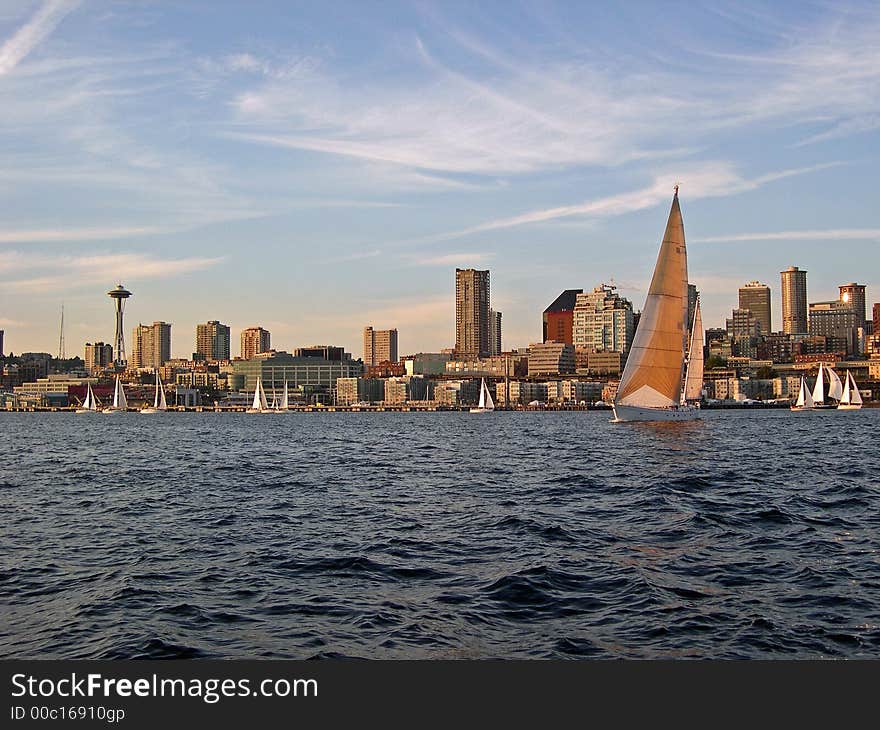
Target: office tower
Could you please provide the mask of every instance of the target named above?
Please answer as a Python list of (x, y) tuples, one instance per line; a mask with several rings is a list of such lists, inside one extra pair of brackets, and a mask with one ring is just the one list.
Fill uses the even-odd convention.
[(616, 287), (602, 284), (591, 292), (577, 294), (573, 315), (573, 329), (572, 334), (574, 347), (587, 352), (612, 352), (627, 353), (632, 342), (635, 330), (634, 317), (631, 303), (617, 294)]
[(783, 332), (787, 334), (804, 334), (808, 333), (807, 316), (808, 309), (807, 302), (807, 283), (806, 278), (807, 272), (795, 266), (791, 266), (781, 273), (782, 303)]
[(865, 286), (853, 282), (851, 283), (839, 286), (839, 300), (853, 308), (856, 319), (856, 326), (864, 329), (867, 321)]
[(484, 357), (489, 354), (489, 322), (490, 278), (488, 270), (456, 269), (456, 338), (455, 351), (457, 356)]
[(690, 333), (693, 327), (696, 307), (699, 295), (696, 285), (689, 283), (688, 286), (688, 297), (687, 328)]
[(247, 360), (251, 359), (260, 353), (264, 353), (270, 351), (270, 332), (261, 327), (252, 327), (242, 330), (240, 340), (240, 350), (241, 358)]
[(837, 351), (845, 351), (847, 355), (858, 353), (862, 347), (859, 335), (858, 315), (848, 302), (836, 300), (822, 302), (817, 302), (809, 304), (809, 335), (826, 337), (826, 350), (830, 352)]
[(217, 321), (210, 321), (205, 324), (198, 324), (196, 330), (196, 349), (195, 354), (206, 360), (230, 360), (230, 327)]
[(113, 360), (112, 346), (101, 342), (90, 343), (86, 342), (85, 347), (84, 360), (86, 369), (90, 374), (104, 370), (112, 364)]
[(0, 357), (4, 357), (3, 343), (4, 335), (4, 330), (0, 330)]
[(150, 325), (139, 324), (133, 331), (132, 351), (129, 365), (134, 368), (150, 368), (155, 369), (160, 367), (171, 358), (171, 325), (160, 320)]
[(500, 355), (502, 352), (502, 312), (494, 310), (490, 308), (489, 313), (489, 356)]
[(132, 295), (130, 291), (126, 290), (120, 282), (116, 288), (107, 293), (114, 301), (116, 314), (115, 351), (116, 360), (115, 365), (120, 369), (126, 367), (126, 357), (124, 341), (123, 313), (126, 300)]
[(380, 330), (374, 330), (372, 326), (366, 326), (363, 332), (364, 353), (363, 357), (364, 367), (370, 367), (385, 362), (397, 363), (398, 359), (398, 329)]
[(769, 335), (772, 331), (771, 296), (770, 287), (757, 281), (752, 281), (739, 288), (739, 309), (748, 309), (753, 313), (760, 327), (760, 335)]
[(573, 319), (577, 295), (583, 293), (582, 289), (565, 290), (544, 310), (542, 319), (543, 341), (554, 341), (573, 344)]
[[(873, 334), (880, 335), (880, 302), (873, 304)], [(0, 354), (2, 354), (2, 332), (0, 332)]]
[(732, 317), (726, 320), (726, 327), (728, 338), (731, 344), (734, 355), (753, 358), (757, 357), (757, 347), (759, 343), (760, 329), (760, 324), (754, 313), (748, 309), (739, 308), (733, 310)]

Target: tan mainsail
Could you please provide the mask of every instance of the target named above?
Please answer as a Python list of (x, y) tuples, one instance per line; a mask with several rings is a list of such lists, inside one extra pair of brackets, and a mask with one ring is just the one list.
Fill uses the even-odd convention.
[(680, 404), (687, 339), (687, 299), (688, 279), (684, 229), (676, 190), (648, 295), (620, 383), (616, 401), (623, 405), (647, 407), (672, 407)]
[(702, 343), (703, 339), (702, 321), (699, 297), (696, 302), (694, 319), (688, 352), (688, 363), (685, 384), (685, 401), (697, 401), (701, 399), (702, 394), (704, 370), (703, 351)]

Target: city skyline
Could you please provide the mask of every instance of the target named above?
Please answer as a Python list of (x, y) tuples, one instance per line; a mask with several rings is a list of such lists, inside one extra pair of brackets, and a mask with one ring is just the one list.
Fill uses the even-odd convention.
[[(238, 331), (259, 322), (281, 350), (316, 342), (336, 342), (357, 353), (363, 325), (375, 321), (400, 329), (400, 352), (437, 351), (453, 345), (455, 314), (449, 295), (450, 269), (492, 269), (494, 308), (503, 312), (506, 349), (541, 341), (540, 312), (564, 289), (612, 281), (641, 310), (658, 242), (657, 225), (675, 182), (680, 180), (692, 281), (700, 288), (706, 325), (722, 326), (740, 287), (755, 278), (771, 285), (774, 329), (782, 322), (778, 272), (793, 264), (809, 271), (809, 302), (835, 300), (838, 286), (855, 279), (868, 286), (868, 303), (876, 302), (880, 271), (873, 171), (877, 163), (877, 100), (880, 11), (875, 5), (689, 8), (686, 17), (669, 18), (664, 5), (602, 10), (545, 3), (515, 8), (390, 4), (369, 10), (345, 3), (335, 12), (258, 3), (247, 13), (230, 3), (119, 5), (110, 11), (88, 2), (17, 0), (0, 9), (0, 91), (4, 99), (0, 186), (7, 207), (0, 233), (0, 323), (7, 351), (56, 351), (60, 302), (65, 305), (67, 351), (81, 355), (84, 342), (112, 342), (105, 292), (122, 280), (135, 294), (126, 304), (126, 322), (171, 321), (180, 334), (216, 318)], [(191, 355), (190, 337), (175, 336), (172, 356)], [(671, 40), (662, 52), (651, 52), (657, 32)]]

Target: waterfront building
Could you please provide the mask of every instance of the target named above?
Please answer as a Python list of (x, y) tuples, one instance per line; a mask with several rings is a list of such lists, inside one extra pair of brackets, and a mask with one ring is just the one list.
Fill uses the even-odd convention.
[(549, 342), (531, 344), (529, 348), (528, 365), (528, 375), (531, 377), (539, 375), (549, 375), (571, 373), (575, 372), (575, 354), (574, 345), (551, 341)]
[(839, 300), (817, 302), (809, 304), (809, 331), (811, 336), (825, 337), (828, 348), (832, 350), (842, 349), (849, 355), (859, 353), (861, 344), (859, 334), (864, 329), (858, 326), (859, 317), (851, 303)]
[(353, 377), (337, 378), (336, 385), (337, 394), (335, 402), (339, 405), (350, 405), (362, 402), (374, 403), (383, 401), (385, 397), (385, 380), (377, 378)]
[(351, 360), (351, 355), (345, 352), (343, 347), (328, 345), (314, 345), (306, 347), (295, 348), (294, 353), (294, 357), (309, 358), (315, 358), (333, 361)]
[(543, 343), (551, 340), (574, 345), (573, 336), (573, 329), (574, 311), (577, 295), (583, 293), (583, 289), (569, 289), (564, 291), (543, 311), (542, 323)]
[(105, 369), (113, 363), (112, 346), (101, 342), (90, 343), (88, 341), (85, 345), (84, 359), (86, 371), (90, 373), (94, 373)]
[(726, 326), (727, 336), (731, 344), (732, 354), (745, 357), (757, 357), (757, 349), (760, 339), (761, 331), (759, 321), (751, 309), (733, 309), (732, 316), (726, 320)]
[(465, 269), (456, 269), (456, 333), (455, 354), (459, 357), (481, 358), (489, 355), (489, 326), (490, 278), (488, 270)]
[[(337, 378), (356, 377), (362, 375), (362, 364), (360, 360), (352, 360), (350, 356), (337, 359), (312, 356), (305, 356), (278, 351), (271, 353), (263, 353), (250, 360), (235, 360), (232, 364), (233, 373), (230, 385), (234, 390), (254, 392), (257, 376), (261, 377), (263, 386), (270, 395), (273, 390), (280, 394), (287, 379), (290, 389), (305, 386), (329, 392), (335, 387)], [(325, 351), (331, 352), (342, 349), (326, 347)], [(314, 348), (302, 348), (307, 351)]]
[(502, 354), (502, 312), (494, 310), (490, 308), (489, 313), (489, 356), (495, 356)]
[[(510, 404), (518, 403), (523, 405), (527, 405), (533, 401), (537, 401), (544, 404), (547, 400), (547, 384), (543, 383), (517, 380), (509, 382)], [(505, 388), (498, 388), (498, 395), (496, 402), (507, 405), (503, 392)]]
[(196, 349), (193, 359), (202, 359), (210, 361), (225, 360), (230, 360), (230, 327), (215, 320), (196, 326)]
[(66, 374), (51, 374), (31, 382), (25, 382), (20, 385), (13, 387), (13, 393), (17, 402), (22, 405), (66, 407), (70, 402), (70, 391), (80, 387), (84, 390), (89, 382), (94, 386), (97, 382), (97, 378), (81, 378), (71, 377)]
[(807, 285), (807, 272), (795, 266), (791, 266), (781, 273), (783, 332), (790, 334), (805, 334), (809, 332), (808, 326)]
[(852, 307), (855, 314), (855, 326), (863, 330), (863, 335), (868, 333), (865, 332), (867, 322), (867, 318), (865, 286), (854, 282), (839, 286), (839, 300), (843, 303)]
[(772, 332), (771, 297), (771, 290), (768, 286), (757, 281), (752, 281), (739, 288), (739, 310), (748, 309), (753, 313), (760, 326), (760, 334), (765, 336)]
[(595, 375), (619, 375), (622, 370), (624, 362), (622, 353), (613, 351), (593, 352), (586, 350), (580, 349), (575, 351), (576, 368), (576, 372), (580, 374)]
[(150, 325), (139, 324), (133, 331), (133, 337), (131, 357), (128, 364), (132, 368), (148, 368), (155, 369), (161, 367), (166, 361), (171, 359), (171, 325), (160, 320)]
[(410, 401), (421, 402), (431, 400), (431, 382), (425, 376), (403, 376), (384, 379), (384, 403), (390, 405), (400, 405)]
[(445, 363), (445, 374), (460, 377), (525, 377), (528, 373), (528, 353), (513, 352), (507, 354), (491, 357), (468, 359), (451, 359)]
[(248, 360), (254, 357), (258, 354), (271, 351), (271, 336), (269, 331), (259, 326), (243, 329), (240, 336), (240, 355), (242, 359)]
[(365, 368), (364, 377), (377, 378), (398, 377), (407, 374), (404, 363), (400, 362), (392, 362), (386, 361)]
[(635, 331), (634, 316), (631, 302), (617, 294), (616, 287), (603, 284), (590, 292), (577, 294), (573, 315), (573, 343), (576, 348), (589, 352), (618, 352), (624, 354), (628, 353)]
[(420, 353), (406, 356), (402, 360), (404, 367), (404, 372), (408, 375), (440, 375), (446, 373), (446, 364), (451, 358), (451, 354), (447, 353)]
[(579, 404), (583, 402), (588, 403), (593, 403), (601, 399), (602, 391), (604, 384), (600, 382), (592, 381), (568, 380), (562, 380), (559, 384), (558, 397), (564, 403), (570, 403)]
[(398, 362), (398, 329), (374, 330), (372, 326), (366, 326), (363, 331), (363, 360), (365, 368), (387, 362), (394, 363)]

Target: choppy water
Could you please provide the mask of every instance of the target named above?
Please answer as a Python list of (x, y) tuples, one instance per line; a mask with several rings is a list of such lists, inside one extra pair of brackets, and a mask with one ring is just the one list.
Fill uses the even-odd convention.
[(880, 409), (791, 415), (788, 411), (708, 412), (702, 423), (659, 425), (609, 425), (607, 413), (497, 413), (486, 417), (456, 413), (77, 415), (0, 413), (0, 656), (56, 658), (230, 657), (543, 658), (612, 657), (880, 657)]

